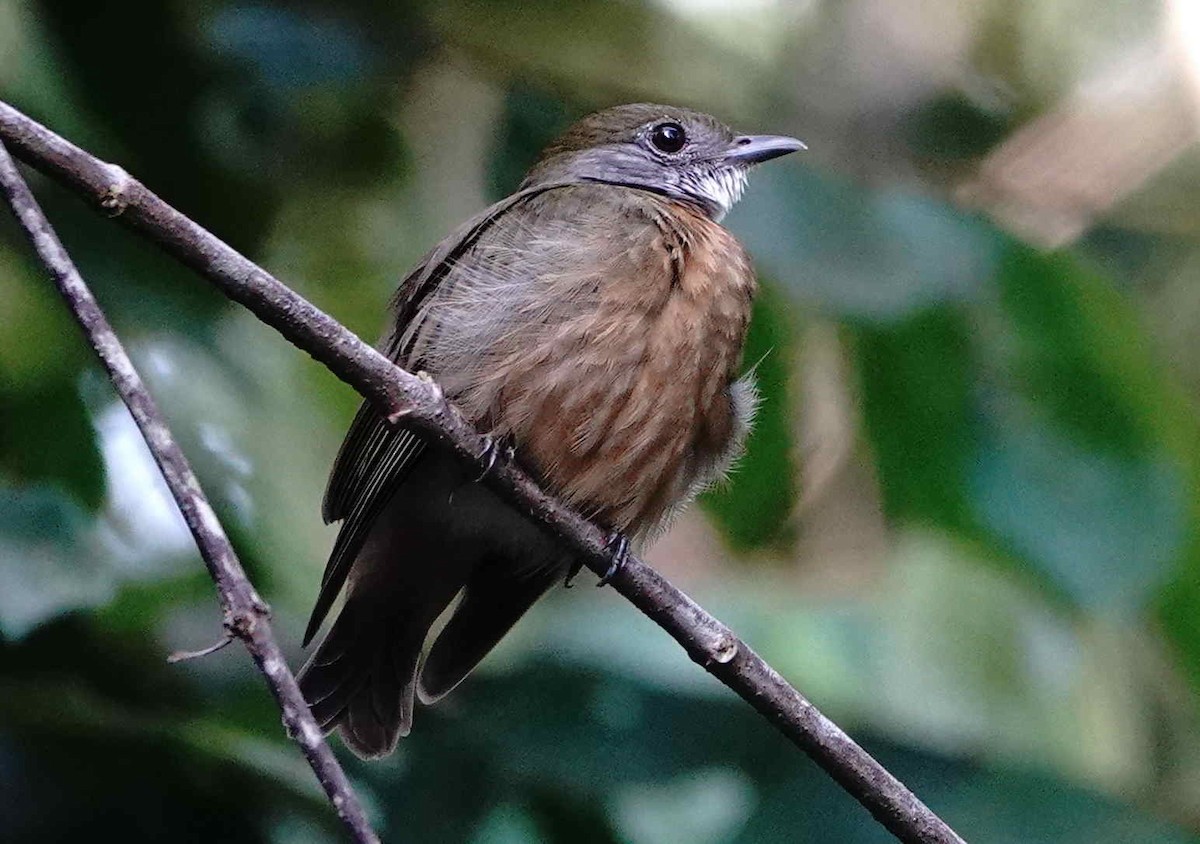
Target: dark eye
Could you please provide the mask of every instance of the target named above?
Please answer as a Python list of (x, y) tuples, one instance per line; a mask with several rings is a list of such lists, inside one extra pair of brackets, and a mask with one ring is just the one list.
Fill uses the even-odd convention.
[(651, 130), (650, 139), (655, 148), (665, 153), (671, 154), (679, 152), (687, 142), (687, 136), (682, 126), (674, 122), (660, 123)]

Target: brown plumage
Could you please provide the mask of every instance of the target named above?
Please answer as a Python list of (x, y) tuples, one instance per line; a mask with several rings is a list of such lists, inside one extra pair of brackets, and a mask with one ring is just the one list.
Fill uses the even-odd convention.
[[(406, 369), (428, 371), (471, 420), (498, 439), (512, 443), (518, 460), (567, 502), (602, 525), (640, 542), (662, 527), (676, 509), (725, 471), (744, 439), (754, 404), (753, 386), (736, 378), (755, 285), (753, 270), (740, 244), (716, 221), (738, 197), (749, 165), (801, 147), (796, 140), (768, 136), (736, 136), (712, 117), (681, 109), (639, 103), (588, 116), (548, 148), (516, 194), (488, 209), (441, 243), (402, 284), (394, 301), (395, 321), (380, 347)], [(410, 728), (414, 701), (434, 702), (458, 684), (531, 605), (572, 566), (573, 559), (537, 528), (493, 496), (450, 456), (402, 428), (392, 428), (364, 404), (353, 424), (334, 467), (323, 511), (327, 521), (343, 520), (306, 636), (310, 640), (345, 583), (348, 597), (337, 621), (301, 674), (302, 689), (324, 729), (338, 727), (349, 746), (362, 756), (386, 755)], [(420, 664), (433, 623), (461, 593), (456, 609)]]

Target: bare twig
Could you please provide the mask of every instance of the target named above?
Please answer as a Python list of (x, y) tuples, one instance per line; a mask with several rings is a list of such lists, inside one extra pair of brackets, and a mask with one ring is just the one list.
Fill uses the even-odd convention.
[(183, 515), (218, 590), (224, 610), (226, 635), (210, 652), (221, 648), (236, 636), (245, 644), (280, 706), (288, 734), (299, 745), (339, 816), (360, 844), (379, 844), (353, 789), (313, 719), (270, 628), (268, 607), (254, 590), (188, 462), (110, 324), (29, 189), (4, 144), (0, 140), (0, 189), (62, 296), (84, 332), (138, 426)]
[[(456, 452), (463, 459), (484, 469), (488, 442), (445, 400), (433, 382), (404, 371), (272, 276), (170, 206), (122, 170), (98, 160), (8, 106), (0, 102), (0, 137), (25, 161), (91, 200), (158, 244), (322, 363), (374, 404), (392, 422), (399, 419)], [(691, 658), (744, 699), (820, 765), (901, 841), (928, 844), (961, 844), (962, 839), (894, 777), (721, 623), (643, 562), (632, 556), (611, 582), (614, 588), (679, 642)], [(584, 558), (589, 568), (602, 575), (610, 564), (606, 533), (551, 497), (512, 461), (499, 461), (482, 481), (536, 520)]]
[(234, 641), (236, 637), (231, 631), (227, 630), (214, 644), (197, 650), (188, 651), (184, 650), (174, 651), (167, 656), (166, 661), (171, 664), (202, 658), (218, 652), (226, 647)]

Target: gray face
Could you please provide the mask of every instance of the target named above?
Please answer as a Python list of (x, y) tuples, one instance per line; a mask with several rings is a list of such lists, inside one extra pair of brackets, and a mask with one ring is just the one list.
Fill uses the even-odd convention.
[(745, 186), (748, 169), (754, 164), (803, 148), (798, 140), (780, 136), (739, 136), (711, 116), (690, 110), (650, 104), (634, 104), (610, 109), (584, 117), (548, 148), (537, 165), (528, 174), (522, 187), (561, 181), (594, 181), (638, 187), (697, 204), (715, 219), (720, 219), (740, 197)]

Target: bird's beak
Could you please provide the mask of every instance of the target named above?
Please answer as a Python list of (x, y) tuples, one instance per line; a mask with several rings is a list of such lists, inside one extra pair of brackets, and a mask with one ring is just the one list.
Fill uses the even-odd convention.
[(792, 137), (771, 135), (745, 135), (736, 137), (725, 155), (727, 161), (751, 165), (760, 163), (807, 148), (804, 143)]

